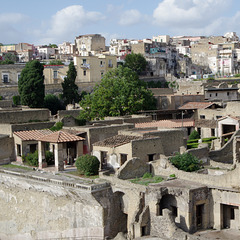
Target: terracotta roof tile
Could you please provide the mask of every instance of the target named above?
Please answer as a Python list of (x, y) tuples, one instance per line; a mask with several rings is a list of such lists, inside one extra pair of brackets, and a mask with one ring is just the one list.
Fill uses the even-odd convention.
[(215, 103), (209, 102), (189, 102), (178, 108), (178, 109), (182, 110), (193, 109), (204, 109), (211, 106), (211, 105)]
[(71, 142), (84, 140), (84, 138), (70, 134), (66, 132), (61, 131), (57, 131), (45, 136), (40, 137), (38, 140), (40, 141), (47, 142), (56, 143)]
[(172, 119), (168, 120), (163, 120), (150, 122), (140, 123), (136, 123), (135, 126), (137, 128), (148, 128), (152, 127), (165, 128), (181, 128), (182, 126), (185, 127), (194, 127), (194, 120), (192, 119)]
[(129, 143), (133, 140), (139, 140), (149, 138), (156, 138), (156, 137), (148, 135), (142, 136), (124, 135), (116, 135), (116, 136), (105, 139), (105, 140), (94, 143), (93, 146), (115, 147), (123, 145)]
[(28, 131), (18, 131), (14, 132), (14, 135), (18, 136), (21, 139), (25, 141), (37, 140), (38, 139), (41, 137), (52, 133), (52, 131), (50, 130), (30, 130)]

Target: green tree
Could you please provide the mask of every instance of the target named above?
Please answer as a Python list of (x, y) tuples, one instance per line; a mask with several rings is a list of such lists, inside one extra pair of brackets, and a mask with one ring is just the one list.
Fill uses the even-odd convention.
[(15, 55), (11, 53), (8, 53), (4, 54), (4, 60), (7, 61), (12, 62), (16, 62), (16, 58), (17, 59)]
[(199, 133), (195, 130), (193, 131), (192, 132), (189, 136), (189, 140), (200, 139), (200, 137)]
[(51, 44), (50, 42), (49, 47), (53, 48), (57, 48), (59, 47), (55, 44)]
[(140, 53), (138, 54), (130, 53), (132, 54), (128, 54), (125, 59), (124, 67), (127, 67), (134, 71), (139, 75), (141, 72), (145, 71), (147, 66), (147, 62), (144, 56), (141, 54)]
[(44, 80), (43, 71), (44, 67), (43, 66), (39, 61), (35, 60), (28, 62), (25, 67), (22, 71), (21, 74), (18, 84), (18, 89), (20, 96), (22, 105), (26, 105), (33, 108), (36, 107), (43, 107), (45, 92)]
[(85, 175), (88, 176), (93, 175), (97, 175), (99, 170), (99, 167), (100, 163), (97, 157), (89, 155), (82, 155), (77, 159), (75, 164), (77, 168), (80, 173)]
[(120, 116), (137, 113), (138, 111), (143, 110), (156, 109), (156, 100), (153, 95), (151, 91), (147, 89), (145, 82), (141, 81), (138, 76), (135, 72), (128, 68), (123, 67), (119, 67), (110, 71), (106, 73), (101, 81), (101, 83), (96, 85), (92, 94), (87, 94), (84, 98), (80, 103), (81, 107), (85, 110), (80, 113), (88, 120), (98, 118), (102, 119), (107, 116)]
[(62, 84), (63, 91), (63, 95), (62, 95), (65, 105), (70, 104), (74, 102), (78, 102), (79, 100), (78, 87), (75, 83), (76, 75), (77, 77), (77, 72), (73, 62), (72, 61), (69, 65), (69, 68), (67, 72), (67, 77), (64, 78), (64, 82)]
[(49, 109), (50, 110), (52, 115), (58, 114), (57, 113), (57, 111), (60, 110), (64, 110), (65, 108), (64, 104), (62, 103), (58, 97), (52, 94), (47, 94), (44, 98), (44, 107)]

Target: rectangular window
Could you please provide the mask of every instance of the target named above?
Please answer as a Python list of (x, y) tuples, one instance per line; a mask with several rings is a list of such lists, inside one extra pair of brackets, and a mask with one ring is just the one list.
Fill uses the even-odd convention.
[(216, 93), (215, 96), (218, 96), (218, 93)]
[(84, 76), (86, 76), (86, 70), (84, 70), (83, 73)]
[(55, 70), (53, 72), (53, 78), (56, 79), (58, 78), (58, 72), (59, 71)]
[(227, 92), (227, 96), (231, 95), (229, 94), (231, 93)]
[(108, 67), (110, 68), (114, 67), (113, 66), (111, 58), (109, 61), (108, 59)]
[(8, 74), (4, 74), (3, 73), (2, 78), (3, 83), (8, 83), (9, 81), (9, 75)]
[(86, 64), (86, 59), (81, 59), (83, 60), (83, 64)]
[(200, 119), (205, 119), (205, 115), (200, 115)]

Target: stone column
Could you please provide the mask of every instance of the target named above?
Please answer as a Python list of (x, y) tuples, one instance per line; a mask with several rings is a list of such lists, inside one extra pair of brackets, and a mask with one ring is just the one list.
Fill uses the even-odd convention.
[(45, 166), (44, 165), (43, 163), (45, 162), (45, 153), (44, 142), (38, 141), (38, 157), (39, 169), (41, 169)]
[(55, 154), (54, 152), (55, 158), (55, 169), (58, 173), (58, 171), (62, 171), (64, 170), (64, 166), (63, 151), (63, 144), (61, 143), (57, 143), (59, 144), (55, 144)]

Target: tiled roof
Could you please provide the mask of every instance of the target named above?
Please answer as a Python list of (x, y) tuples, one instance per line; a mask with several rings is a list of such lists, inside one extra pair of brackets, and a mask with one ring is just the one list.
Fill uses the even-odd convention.
[(31, 130), (27, 131), (17, 131), (13, 133), (21, 139), (25, 141), (37, 140), (38, 139), (41, 137), (52, 133), (52, 131), (50, 130)]
[(215, 103), (209, 102), (189, 102), (178, 108), (178, 109), (182, 110), (193, 109), (204, 109), (211, 106), (211, 105)]
[(116, 135), (116, 136), (108, 138), (102, 141), (97, 142), (92, 145), (96, 146), (111, 147), (115, 147), (123, 145), (129, 143), (133, 140), (138, 140), (148, 138), (153, 136), (142, 136), (124, 135)]
[(135, 126), (137, 128), (148, 128), (152, 127), (167, 128), (181, 128), (182, 126), (185, 127), (194, 127), (194, 120), (192, 119), (172, 119), (168, 120), (163, 120), (150, 122), (140, 123), (136, 123)]
[(228, 118), (228, 117), (234, 119), (238, 121), (240, 120), (240, 116), (236, 116), (228, 115), (226, 116), (224, 116), (218, 119), (218, 121)]
[(58, 132), (54, 132), (48, 135), (42, 137), (37, 140), (41, 141), (46, 142), (56, 143), (71, 142), (84, 140), (84, 138), (77, 136), (61, 131), (56, 131)]

